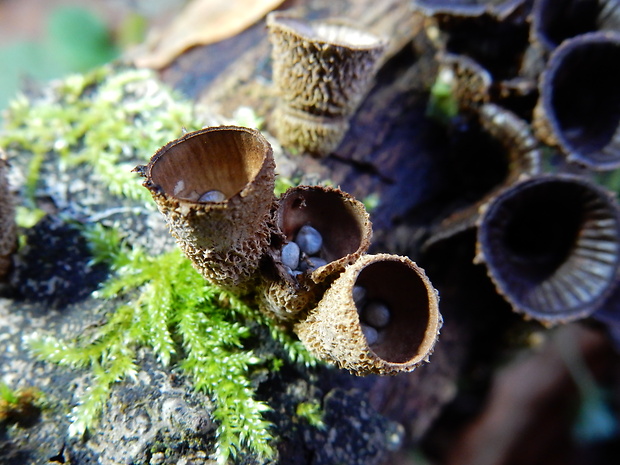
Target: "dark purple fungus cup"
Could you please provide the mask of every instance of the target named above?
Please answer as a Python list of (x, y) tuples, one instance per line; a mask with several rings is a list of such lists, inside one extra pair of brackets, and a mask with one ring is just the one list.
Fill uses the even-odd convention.
[(506, 298), (516, 312), (550, 325), (587, 317), (599, 308), (611, 291), (617, 278), (620, 261), (620, 215), (614, 196), (596, 185), (580, 177), (565, 175), (548, 175), (531, 178), (516, 184), (501, 193), (485, 206), (478, 228), (476, 262), (485, 264), (498, 292)]
[(554, 51), (540, 80), (540, 98), (535, 109), (534, 128), (539, 138), (549, 145), (558, 146), (570, 162), (574, 162), (595, 170), (608, 170), (620, 167), (620, 84), (620, 33), (604, 32), (598, 32), (581, 35), (565, 41)]

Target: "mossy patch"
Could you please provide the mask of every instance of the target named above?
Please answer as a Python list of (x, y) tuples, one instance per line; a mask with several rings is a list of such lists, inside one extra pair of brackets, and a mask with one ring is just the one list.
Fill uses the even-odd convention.
[[(114, 213), (147, 208), (163, 222), (154, 211), (152, 200), (131, 168), (145, 162), (156, 149), (180, 135), (183, 128), (193, 130), (200, 127), (191, 104), (163, 86), (147, 71), (106, 67), (85, 75), (76, 75), (56, 83), (33, 98), (20, 96), (10, 104), (0, 141), (16, 164), (23, 166), (21, 221), (23, 227), (31, 226), (40, 216), (41, 200), (53, 186), (47, 177), (50, 172), (64, 173), (65, 177), (87, 185), (83, 188), (105, 192), (88, 199), (90, 205), (84, 206), (86, 196), (70, 196), (72, 201), (63, 211), (64, 219), (80, 226), (90, 246), (92, 266), (107, 264), (111, 275), (93, 295), (104, 302), (105, 313), (102, 324), (87, 328), (70, 341), (48, 335), (33, 334), (28, 337), (29, 347), (39, 359), (90, 373), (90, 384), (72, 411), (70, 433), (78, 436), (95, 427), (115, 383), (134, 376), (138, 370), (138, 352), (142, 347), (151, 350), (163, 365), (179, 369), (191, 379), (196, 390), (205, 393), (215, 401), (214, 419), (217, 423), (217, 458), (221, 463), (242, 451), (266, 458), (275, 456), (273, 425), (263, 417), (270, 407), (256, 398), (255, 372), (273, 371), (287, 363), (310, 367), (317, 362), (295, 338), (234, 296), (206, 283), (176, 247), (154, 252), (132, 240), (132, 232), (112, 221), (101, 221)], [(261, 340), (251, 330), (258, 325), (267, 332), (281, 355), (259, 350)], [(93, 198), (106, 203), (104, 212), (98, 211)], [(283, 191), (291, 182), (281, 178), (279, 186)], [(74, 217), (82, 209), (92, 215)]]

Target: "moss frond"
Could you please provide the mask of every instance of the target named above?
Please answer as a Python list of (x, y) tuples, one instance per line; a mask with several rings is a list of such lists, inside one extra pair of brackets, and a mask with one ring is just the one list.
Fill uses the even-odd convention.
[(0, 146), (15, 147), (33, 154), (29, 167), (26, 188), (28, 196), (32, 198), (37, 185), (42, 164), (54, 153), (58, 156), (61, 170), (84, 164), (91, 167), (96, 178), (114, 195), (145, 201), (150, 198), (150, 194), (137, 183), (131, 170), (137, 164), (148, 160), (154, 147), (161, 146), (179, 135), (183, 127), (193, 130), (198, 128), (190, 102), (177, 97), (175, 93), (157, 82), (153, 73), (147, 70), (129, 69), (114, 73), (111, 67), (103, 67), (85, 75), (73, 75), (53, 85), (44, 97), (31, 101), (22, 95), (11, 102), (7, 110), (5, 127), (0, 136)]
[(88, 370), (91, 374), (90, 385), (80, 397), (72, 413), (71, 435), (79, 435), (95, 425), (107, 401), (113, 384), (136, 373), (136, 352), (139, 347), (149, 347), (164, 366), (175, 362), (191, 379), (195, 389), (212, 397), (215, 404), (214, 418), (218, 421), (217, 438), (217, 456), (220, 464), (244, 450), (250, 450), (262, 458), (274, 457), (272, 424), (264, 419), (264, 413), (270, 409), (268, 405), (257, 400), (251, 380), (252, 372), (259, 367), (277, 367), (284, 362), (271, 355), (259, 356), (247, 346), (252, 335), (249, 322), (254, 321), (267, 326), (273, 339), (282, 345), (291, 362), (313, 367), (317, 362), (294, 336), (284, 332), (272, 321), (234, 296), (204, 281), (178, 249), (156, 256), (151, 256), (141, 249), (131, 249), (118, 231), (95, 225), (83, 229), (90, 242), (95, 261), (106, 261), (115, 272), (96, 294), (109, 302), (126, 301), (109, 314), (104, 324), (87, 330), (73, 341), (63, 341), (50, 336), (32, 338), (28, 344), (37, 357), (69, 368)]

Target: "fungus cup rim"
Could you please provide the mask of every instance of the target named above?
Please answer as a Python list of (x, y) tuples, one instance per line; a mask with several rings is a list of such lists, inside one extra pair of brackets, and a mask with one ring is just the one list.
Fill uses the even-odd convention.
[[(252, 183), (268, 165), (273, 165), (273, 149), (265, 137), (257, 130), (245, 127), (230, 125), (207, 127), (184, 134), (179, 138), (171, 141), (156, 151), (147, 164), (137, 166), (134, 170), (147, 179), (142, 184), (154, 195), (159, 195), (180, 205), (185, 204), (199, 206), (205, 209), (225, 209), (236, 199), (247, 197), (252, 189)], [(241, 189), (231, 195), (227, 195), (225, 201), (207, 202), (180, 197), (166, 190), (161, 184), (155, 182), (153, 178), (153, 171), (156, 167), (158, 162), (168, 155), (178, 146), (194, 138), (206, 135), (227, 132), (240, 134), (244, 133), (250, 135), (254, 140), (254, 147), (258, 149), (256, 153), (262, 153), (261, 159)]]
[[(388, 45), (388, 40), (365, 31), (352, 25), (344, 24), (343, 22), (325, 21), (304, 21), (303, 19), (281, 11), (273, 11), (268, 14), (266, 22), (268, 28), (278, 32), (285, 32), (293, 35), (303, 41), (324, 47), (334, 46), (357, 51), (372, 51), (382, 49)], [(326, 28), (329, 30), (341, 30), (346, 36), (353, 35), (358, 38), (363, 38), (364, 40), (357, 43), (352, 40), (346, 40), (327, 37), (323, 37), (325, 33), (318, 28)]]
[[(382, 355), (383, 350), (376, 350), (378, 344), (369, 345), (362, 333), (362, 338), (368, 350), (382, 366), (393, 368), (414, 368), (426, 361), (433, 352), (439, 336), (443, 321), (439, 308), (439, 294), (422, 268), (413, 261), (407, 257), (383, 253), (372, 255), (363, 255), (355, 264), (361, 268), (355, 270), (353, 284), (357, 284), (359, 277), (369, 268), (382, 263), (389, 262), (404, 266), (417, 276), (426, 292), (427, 304), (427, 324), (422, 333), (419, 344), (416, 345), (414, 353), (406, 361), (392, 361)], [(357, 330), (361, 333), (359, 311), (356, 311), (355, 317), (358, 324)], [(357, 309), (357, 305), (350, 294), (347, 303)]]

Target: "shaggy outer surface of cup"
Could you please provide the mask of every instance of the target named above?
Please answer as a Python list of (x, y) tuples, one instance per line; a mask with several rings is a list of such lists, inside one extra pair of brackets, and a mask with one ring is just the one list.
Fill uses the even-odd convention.
[[(307, 310), (315, 306), (331, 282), (350, 264), (355, 262), (369, 247), (372, 234), (372, 228), (368, 214), (363, 204), (348, 194), (338, 189), (320, 186), (298, 186), (288, 190), (279, 201), (273, 221), (283, 243), (273, 244), (269, 252), (273, 269), (265, 279), (259, 306), (266, 313), (280, 320), (295, 321), (304, 316)], [(283, 264), (281, 258), (281, 250), (285, 243), (293, 240), (301, 227), (309, 225), (318, 230), (322, 237), (320, 256), (328, 263), (314, 270), (308, 270), (294, 277)]]
[(343, 116), (351, 114), (365, 95), (374, 76), (376, 66), (386, 47), (386, 42), (370, 34), (349, 26), (319, 22), (309, 22), (291, 17), (279, 12), (268, 14), (267, 23), (273, 48), (273, 78), (282, 102), (293, 108), (317, 115), (328, 116)]
[(336, 150), (344, 137), (349, 127), (348, 118), (339, 116), (331, 117), (319, 116), (297, 110), (284, 104), (279, 104), (274, 113), (274, 126), (280, 143), (291, 151), (304, 152), (319, 157), (324, 156)]
[[(259, 132), (251, 129), (232, 126), (223, 126), (204, 129), (187, 134), (161, 148), (146, 166), (137, 168), (146, 178), (144, 184), (150, 191), (160, 211), (165, 217), (171, 233), (176, 239), (180, 247), (206, 279), (225, 288), (241, 292), (249, 285), (268, 246), (271, 232), (269, 220), (274, 200), (274, 162), (271, 146)], [(215, 190), (224, 194), (225, 200), (218, 202), (199, 202), (200, 195)]]
[[(295, 325), (294, 329), (302, 341), (317, 357), (335, 364), (357, 375), (378, 374), (385, 375), (412, 371), (421, 364), (428, 361), (432, 352), (442, 324), (437, 293), (421, 268), (407, 258), (388, 254), (362, 256), (333, 282), (315, 309), (311, 310), (307, 317)], [(353, 298), (353, 286), (365, 286), (367, 298), (381, 300), (391, 309), (390, 323), (381, 330), (382, 334), (378, 340), (369, 344), (362, 330), (358, 308)]]
[(580, 319), (588, 316), (600, 306), (612, 289), (617, 278), (620, 264), (620, 213), (613, 195), (582, 178), (566, 175), (546, 175), (532, 178), (516, 184), (502, 192), (487, 205), (479, 222), (476, 262), (486, 263), (489, 274), (499, 293), (503, 295), (516, 312), (550, 325)]

